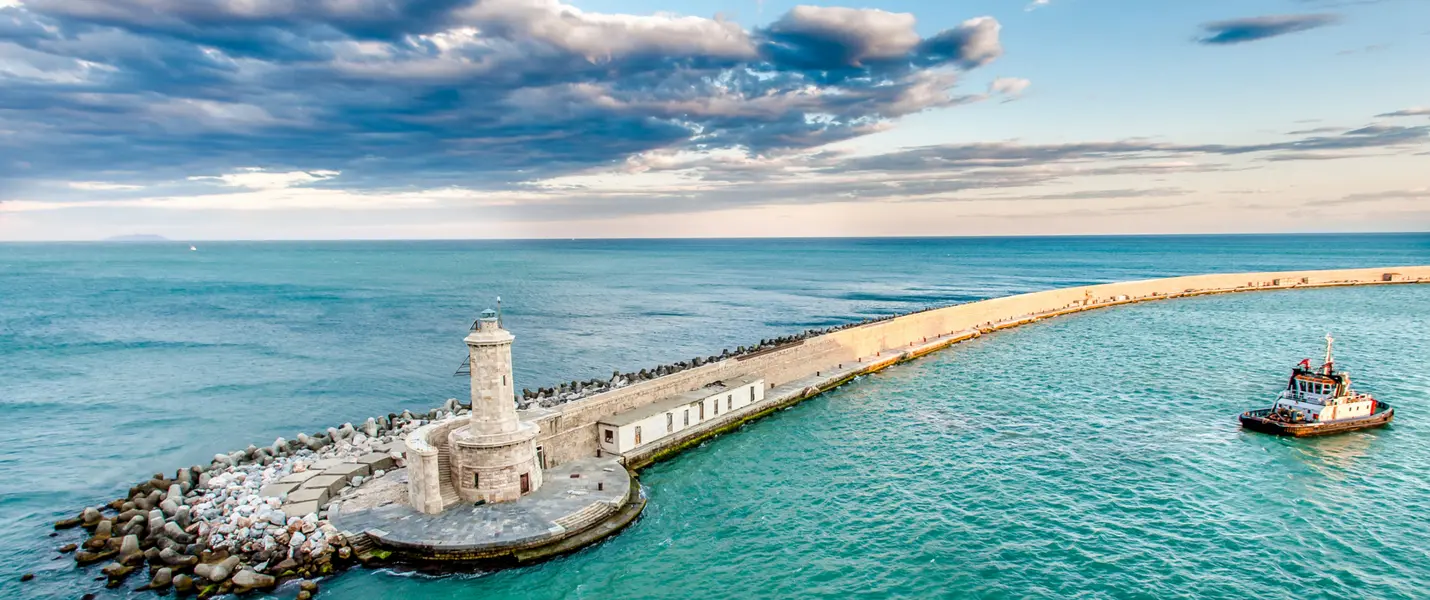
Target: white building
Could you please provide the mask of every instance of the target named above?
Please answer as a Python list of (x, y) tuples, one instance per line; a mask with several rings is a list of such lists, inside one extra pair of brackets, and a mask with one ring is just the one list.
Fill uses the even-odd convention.
[(686, 429), (729, 416), (762, 402), (765, 398), (764, 379), (751, 377), (736, 380), (716, 382), (696, 390), (602, 419), (598, 423), (598, 439), (602, 452), (622, 455), (645, 446), (666, 440)]

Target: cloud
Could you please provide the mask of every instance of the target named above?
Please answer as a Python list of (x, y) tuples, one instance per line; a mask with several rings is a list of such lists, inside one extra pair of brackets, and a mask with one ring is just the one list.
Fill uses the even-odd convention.
[(1248, 144), (1184, 144), (1138, 140), (1057, 144), (1025, 144), (1010, 142), (951, 144), (917, 147), (877, 155), (852, 158), (829, 168), (842, 171), (863, 170), (889, 172), (913, 171), (1027, 168), (1059, 163), (1072, 164), (1109, 161), (1154, 160), (1163, 165), (1190, 166), (1186, 159), (1201, 157), (1251, 156), (1280, 161), (1321, 159), (1325, 152), (1344, 152), (1343, 157), (1360, 156), (1354, 152), (1383, 149), (1422, 147), (1430, 142), (1430, 126), (1409, 127), (1369, 125), (1334, 135), (1315, 135), (1286, 141)]
[(915, 20), (912, 14), (887, 12), (875, 9), (855, 9), (838, 7), (796, 6), (764, 30), (763, 52), (775, 63), (794, 68), (836, 70), (910, 58), (923, 40), (914, 30)]
[(1034, 0), (1025, 7), (1025, 11), (1029, 11), (1030, 12), (1039, 8), (1044, 7), (1050, 5), (1051, 0)]
[(1426, 116), (1430, 116), (1430, 108), (1424, 107), (1414, 107), (1380, 114), (1377, 117), (1405, 117)]
[(143, 189), (143, 186), (110, 183), (104, 182), (68, 182), (67, 185), (72, 189), (88, 191), (130, 191)]
[[(1325, 136), (1317, 135), (1260, 144), (1188, 144), (1136, 139), (1065, 144), (1034, 144), (1009, 142), (921, 146), (868, 156), (818, 147), (758, 154), (746, 148), (660, 149), (631, 155), (620, 163), (508, 185), (484, 188), (430, 185), (398, 190), (343, 189), (348, 173), (267, 171), (249, 169), (185, 180), (180, 184), (205, 186), (184, 193), (150, 192), (142, 197), (25, 199), (0, 206), (0, 211), (12, 213), (105, 207), (182, 211), (326, 210), (367, 211), (421, 211), (431, 214), (468, 214), (476, 208), (490, 221), (515, 223), (607, 219), (659, 215), (692, 214), (765, 207), (847, 204), (932, 204), (986, 202), (1108, 202), (1137, 199), (1150, 202), (1188, 195), (1194, 190), (1174, 185), (1127, 185), (1128, 176), (1154, 182), (1200, 173), (1244, 171), (1287, 161), (1330, 160), (1430, 146), (1430, 128), (1372, 125)], [(1096, 185), (1103, 181), (1117, 181), (1122, 187)]]
[(1375, 45), (1369, 45), (1361, 48), (1344, 50), (1337, 52), (1337, 55), (1342, 56), (1347, 56), (1362, 53), (1371, 53), (1380, 52), (1391, 47), (1389, 44), (1377, 44)]
[(1293, 14), (1291, 15), (1276, 15), (1226, 20), (1207, 23), (1201, 26), (1209, 34), (1198, 39), (1199, 43), (1210, 45), (1224, 45), (1244, 43), (1312, 29), (1338, 23), (1341, 17), (1331, 14)]
[(229, 187), (240, 187), (259, 190), (272, 189), (282, 189), (315, 183), (334, 178), (341, 174), (339, 171), (312, 171), (272, 172), (259, 168), (246, 168), (237, 172), (213, 176), (197, 176), (189, 177), (189, 181), (214, 181)]
[(638, 15), (588, 12), (556, 0), (31, 0), (0, 15), (0, 132), (0, 157), (25, 156), (24, 163), (0, 158), (0, 183), (71, 178), (73, 173), (103, 169), (122, 185), (185, 179), (195, 173), (236, 173), (253, 166), (273, 173), (342, 171), (342, 184), (359, 188), (460, 186), (497, 188), (607, 165), (653, 150), (740, 148), (759, 153), (811, 148), (884, 130), (902, 116), (983, 99), (982, 94), (956, 93), (961, 73), (995, 61), (1002, 53), (997, 20), (981, 16), (923, 38), (913, 14), (800, 5), (763, 28), (746, 29), (728, 20), (668, 14)]
[(1390, 190), (1350, 194), (1337, 198), (1312, 201), (1306, 204), (1314, 206), (1332, 206), (1392, 203), (1410, 201), (1423, 210), (1426, 201), (1430, 201), (1430, 186), (1410, 189)]
[(1190, 190), (1178, 188), (1128, 188), (1124, 189), (1106, 189), (1071, 192), (1042, 194), (1028, 194), (1016, 196), (1006, 196), (1002, 198), (1025, 200), (1094, 200), (1176, 196), (1191, 194)]
[(993, 80), (989, 86), (989, 94), (1002, 95), (1011, 99), (1019, 97), (1032, 84), (1028, 79), (1001, 77)]

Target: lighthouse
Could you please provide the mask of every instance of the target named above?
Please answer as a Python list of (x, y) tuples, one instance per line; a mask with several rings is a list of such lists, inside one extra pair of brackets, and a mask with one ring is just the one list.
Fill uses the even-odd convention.
[(515, 336), (503, 328), (500, 313), (489, 309), (482, 312), (465, 338), (469, 351), (471, 382), (471, 410), (467, 424), (452, 431), (448, 439), (449, 465), (453, 485), (462, 501), (474, 503), (493, 503), (513, 501), (539, 488), (543, 480), (535, 443), (539, 430), (535, 423), (521, 421), (516, 410), (511, 349)]

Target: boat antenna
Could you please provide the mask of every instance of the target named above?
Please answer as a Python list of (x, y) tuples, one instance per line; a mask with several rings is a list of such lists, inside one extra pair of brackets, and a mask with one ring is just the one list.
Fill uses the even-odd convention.
[(1330, 375), (1333, 369), (1333, 353), (1332, 351), (1334, 339), (1329, 333), (1325, 337), (1327, 344), (1325, 361), (1323, 368), (1325, 374)]
[(502, 327), (501, 297), (497, 295), (496, 299), (497, 319), (498, 327)]

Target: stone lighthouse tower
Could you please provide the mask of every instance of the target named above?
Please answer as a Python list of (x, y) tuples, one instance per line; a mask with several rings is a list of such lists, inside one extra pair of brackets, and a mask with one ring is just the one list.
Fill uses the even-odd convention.
[(503, 328), (498, 312), (487, 310), (482, 313), (465, 339), (469, 349), (471, 377), (471, 410), (469, 423), (451, 432), (448, 445), (452, 481), (462, 501), (493, 503), (511, 501), (538, 488), (542, 482), (541, 467), (538, 463), (535, 442), (538, 432), (536, 424), (518, 419), (513, 390), (511, 347), (515, 337)]

